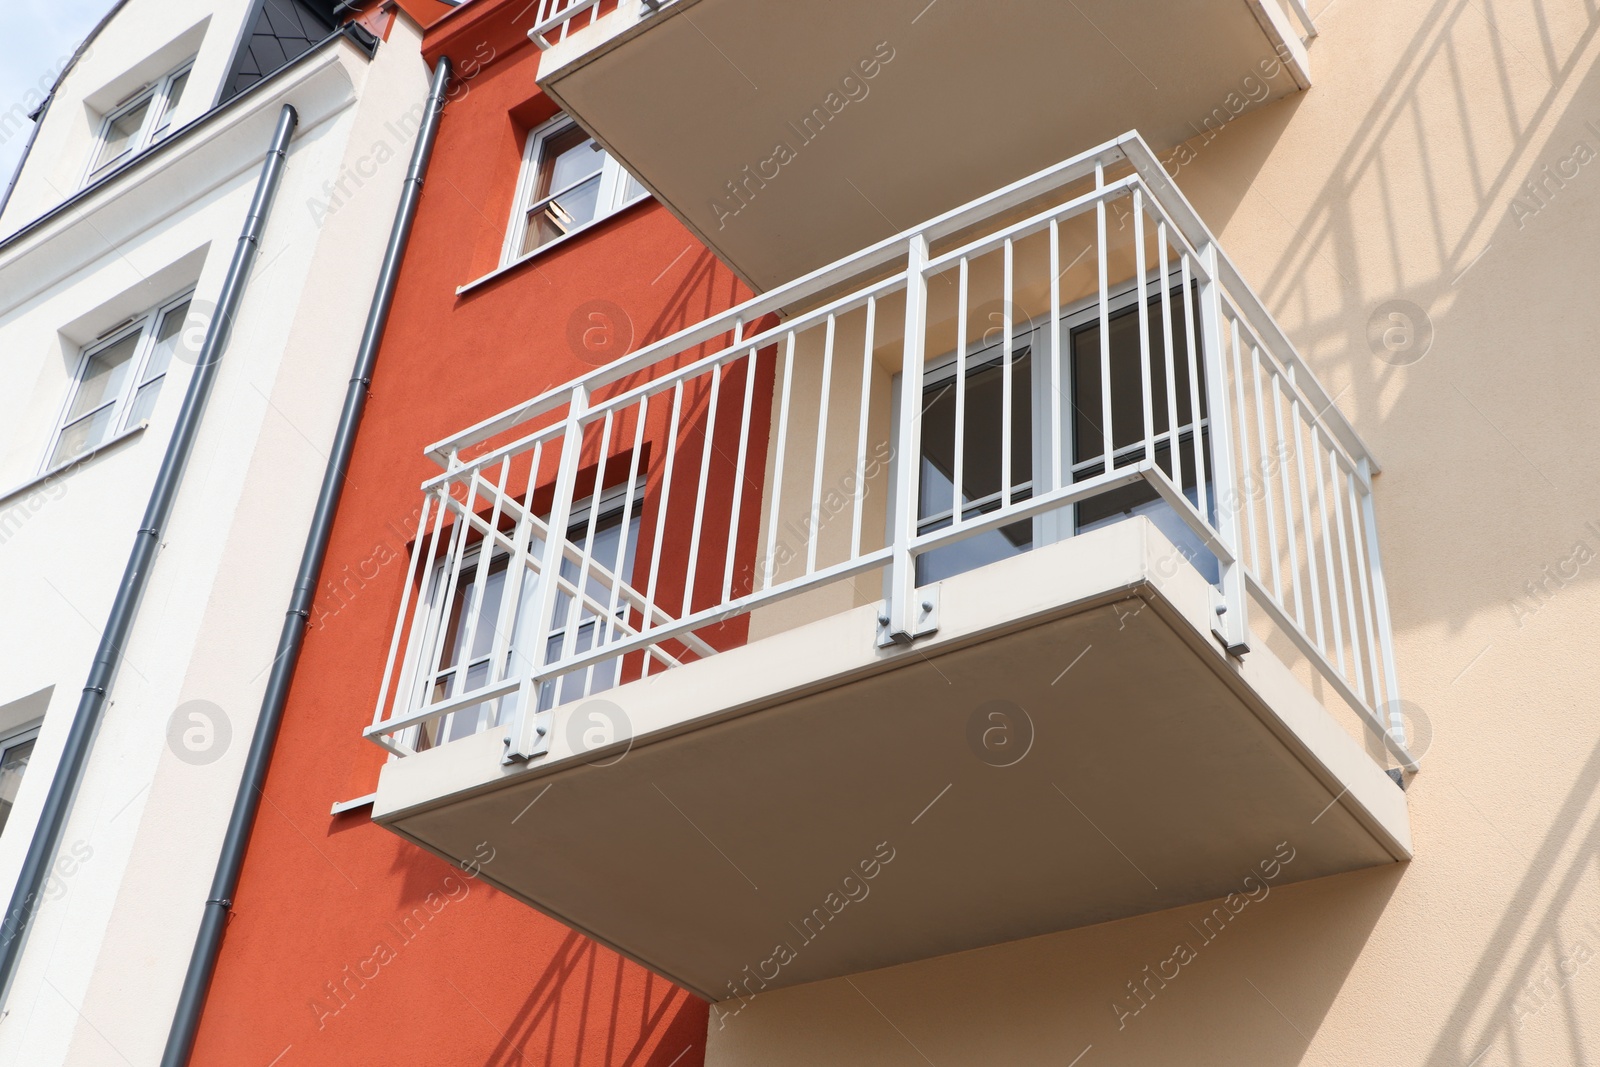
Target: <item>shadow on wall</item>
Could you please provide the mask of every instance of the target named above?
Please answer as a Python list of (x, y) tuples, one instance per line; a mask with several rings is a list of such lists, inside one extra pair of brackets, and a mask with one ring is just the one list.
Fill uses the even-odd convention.
[[(1323, 94), (1246, 115), (1222, 130), (1216, 150), (1195, 139), (1196, 163), (1178, 178), (1214, 229), (1241, 215), (1250, 221), (1223, 235), (1224, 243), (1385, 464), (1378, 502), (1394, 616), (1401, 632), (1432, 623), (1460, 630), (1478, 613), (1499, 614), (1518, 630), (1567, 586), (1600, 575), (1600, 509), (1583, 489), (1600, 456), (1598, 423), (1600, 389), (1592, 377), (1572, 373), (1592, 358), (1592, 336), (1600, 329), (1592, 293), (1600, 236), (1600, 37), (1600, 7), (1591, 0), (1438, 0), (1424, 13), (1376, 3), (1333, 9), (1325, 37), (1363, 35), (1369, 44), (1341, 43), (1347, 66), (1324, 65)], [(1325, 169), (1291, 120), (1314, 105), (1316, 134), (1347, 145)], [(1395, 72), (1380, 87), (1362, 87), (1354, 55)], [(1347, 118), (1336, 111), (1340, 99), (1371, 98), (1366, 114)], [(1301, 196), (1296, 180), (1326, 174), (1320, 187)], [(1279, 169), (1270, 181), (1255, 182), (1269, 155)]]
[[(452, 1064), (503, 1067), (536, 1063), (556, 1067), (603, 1064), (612, 1067), (698, 1067), (704, 1057), (706, 1009), (690, 994), (493, 889), (476, 876), (494, 863), (492, 849), (458, 868), (447, 865), (398, 839), (391, 839), (390, 872), (402, 885), (399, 901), (385, 922), (369, 914), (363, 922), (365, 941), (347, 926), (328, 932), (341, 949), (334, 961), (349, 963), (315, 990), (309, 1015), (298, 1015), (299, 1005), (285, 1004), (284, 1014), (317, 1024), (295, 1040), (307, 1054), (327, 1057), (355, 1047), (384, 1062), (427, 1053), (440, 1039), (439, 1018), (457, 1017), (459, 1025), (448, 1037)], [(413, 1029), (396, 1018), (421, 1004), (432, 1005)], [(371, 822), (347, 828), (382, 834)], [(378, 944), (349, 959), (349, 948)]]
[(581, 1001), (585, 1023), (591, 1011), (609, 1009), (613, 1015), (603, 1048), (586, 1048), (581, 1037), (570, 1057), (571, 1063), (592, 1062), (613, 1067), (653, 1067), (702, 1062), (685, 1054), (698, 1049), (703, 1057), (705, 1034), (703, 1014), (680, 1010), (690, 995), (652, 974), (645, 973), (639, 1017), (622, 1029), (639, 1035), (629, 1044), (619, 1040), (617, 1017), (625, 1004), (622, 968), (607, 966), (614, 976), (610, 982), (597, 973), (598, 956), (613, 954), (574, 932), (569, 932), (545, 971), (505, 1030), (503, 1039), (483, 1067), (509, 1067), (528, 1064), (523, 1050), (533, 1053), (537, 1062), (552, 1065), (565, 1061), (557, 1049), (558, 1028), (555, 1023), (567, 1001)]
[(1550, 1048), (1565, 1043), (1564, 1065), (1589, 1067), (1600, 1062), (1600, 1050), (1585, 1049), (1584, 1034), (1592, 1031), (1600, 995), (1600, 902), (1596, 884), (1596, 859), (1600, 851), (1600, 749), (1597, 744), (1534, 856), (1501, 920), (1489, 938), (1426, 1063), (1428, 1067), (1546, 1067)]

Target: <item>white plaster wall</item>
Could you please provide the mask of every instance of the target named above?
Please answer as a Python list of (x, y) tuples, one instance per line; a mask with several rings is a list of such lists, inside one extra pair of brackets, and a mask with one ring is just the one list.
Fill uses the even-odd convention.
[(251, 8), (250, 0), (130, 0), (76, 63), (60, 87), (0, 221), (0, 234), (9, 234), (82, 186), (102, 115), (135, 88), (168, 71), (192, 55), (196, 63), (174, 119), (174, 129), (208, 111), (218, 94), (229, 60)]
[[(153, 174), (128, 176), (127, 187), (0, 251), (0, 278), (15, 279), (0, 321), (0, 492), (37, 474), (83, 341), (124, 316), (196, 283), (196, 301), (216, 299), (282, 102), (295, 103), (302, 115), (282, 184), (176, 507), (67, 828), (64, 853), (88, 854), (52, 890), (38, 914), (0, 1029), (0, 1063), (153, 1063), (159, 1058), (232, 801), (396, 201), (426, 81), (415, 28), (401, 19), (372, 62), (346, 41), (326, 48), (249, 106), (230, 110), (225, 127)], [(37, 749), (0, 847), (0, 890), (9, 896), (188, 379), (188, 366), (173, 365), (149, 429), (31, 491), (0, 500), (0, 515), (20, 506), (0, 546), (0, 652), (0, 704), (55, 685)], [(191, 699), (210, 701), (226, 716), (233, 737), (219, 760), (202, 766), (181, 760), (168, 748), (167, 727), (174, 710)], [(134, 0), (103, 34), (83, 81), (91, 83), (173, 23)], [(357, 165), (372, 173), (338, 211), (326, 214), (324, 184)], [(70, 133), (47, 124), (34, 153), (43, 169), (75, 150)], [(210, 79), (217, 81), (236, 34), (240, 3), (212, 14), (212, 25), (234, 19)], [(191, 84), (185, 104), (210, 103), (203, 84)], [(394, 157), (371, 167), (379, 141)]]

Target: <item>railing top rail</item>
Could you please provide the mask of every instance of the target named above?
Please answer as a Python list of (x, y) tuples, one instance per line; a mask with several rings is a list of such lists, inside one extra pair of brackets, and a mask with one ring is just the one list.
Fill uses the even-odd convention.
[(1124, 144), (1138, 138), (1138, 133), (1130, 133), (1079, 154), (939, 216), (894, 235), (647, 346), (611, 364), (595, 370), (482, 421), (427, 448), (427, 456), (446, 467), (450, 454), (487, 439), (525, 420), (542, 414), (563, 403), (574, 388), (584, 388), (592, 392), (648, 367), (670, 355), (729, 332), (737, 321), (749, 324), (804, 297), (848, 281), (902, 258), (907, 241), (921, 233), (931, 241), (955, 233), (995, 214), (1093, 174), (1096, 165), (1107, 165), (1125, 159)]
[[(889, 265), (903, 257), (909, 242), (918, 235), (935, 242), (1095, 173), (1096, 168), (1126, 160), (1192, 248), (1203, 249), (1210, 244), (1218, 249), (1218, 279), (1260, 338), (1277, 348), (1283, 362), (1297, 370), (1297, 383), (1317, 405), (1318, 415), (1353, 458), (1369, 460), (1375, 472), (1379, 467), (1371, 451), (1307, 367), (1280, 326), (1263, 305), (1140, 134), (1130, 131), (820, 268), (649, 345), (621, 359), (514, 406), (427, 447), (426, 455), (448, 470), (459, 452), (567, 403), (577, 390), (586, 395), (648, 368), (663, 359), (748, 325), (797, 301)], [(746, 342), (741, 336), (733, 348)]]
[(1315, 403), (1319, 418), (1353, 458), (1367, 460), (1375, 474), (1381, 467), (1372, 451), (1325, 390), (1276, 320), (1260, 301), (1253, 288), (1246, 283), (1236, 266), (1145, 141), (1135, 132), (1124, 137), (1122, 144), (1126, 157), (1193, 247), (1203, 249), (1209, 244), (1217, 250), (1218, 281), (1262, 340), (1276, 349), (1281, 360), (1296, 371), (1296, 382)]
[(573, 0), (569, 4), (534, 25), (528, 32), (528, 37), (542, 50), (550, 48), (550, 44), (545, 35), (586, 11), (598, 5), (601, 0)]

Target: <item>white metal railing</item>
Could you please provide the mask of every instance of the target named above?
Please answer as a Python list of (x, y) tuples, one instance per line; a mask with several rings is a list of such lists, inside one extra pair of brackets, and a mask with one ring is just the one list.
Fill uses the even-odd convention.
[(443, 472), (429, 481), (376, 715), (367, 735), (400, 755), (502, 722), (509, 725), (508, 760), (545, 753), (552, 707), (745, 642), (756, 609), (827, 588), (860, 603), (884, 599), (881, 640), (906, 642), (931, 628), (928, 586), (942, 575), (1137, 512), (1149, 514), (1215, 587), (1219, 640), (1237, 654), (1250, 644), (1249, 604), (1256, 603), (1408, 768), (1371, 493), (1372, 457), (1139, 136), (1132, 132), (704, 321), (429, 447)]
[(535, 22), (527, 35), (542, 51), (565, 39), (575, 32), (595, 24), (600, 18), (625, 4), (636, 3), (640, 6), (639, 16), (648, 16), (673, 2), (673, 0), (617, 0), (616, 5), (603, 0), (538, 0)]

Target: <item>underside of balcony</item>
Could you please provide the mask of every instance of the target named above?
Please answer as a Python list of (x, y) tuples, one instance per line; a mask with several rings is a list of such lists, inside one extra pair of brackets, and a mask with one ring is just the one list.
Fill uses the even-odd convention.
[[(478, 860), (483, 879), (712, 1001), (1061, 930), (1403, 859), (1411, 854), (1404, 793), (1273, 653), (1259, 646), (1238, 660), (1213, 638), (1214, 590), (1151, 521), (1140, 516), (945, 580), (930, 590), (939, 630), (909, 646), (876, 647), (876, 607), (857, 607), (555, 710), (548, 756), (528, 764), (504, 764), (503, 726), (386, 765), (373, 814), (375, 820), (451, 862)], [(611, 727), (600, 740), (585, 725), (598, 717)]]
[(1078, 3), (886, 0), (797, 4), (757, 0), (679, 0), (651, 15), (642, 0), (621, 0), (613, 10), (603, 4), (550, 34), (539, 72), (542, 87), (758, 292), (782, 283), (1056, 161), (1070, 151), (1137, 127), (1157, 151), (1169, 148), (1310, 85), (1305, 50), (1280, 0), (1082, 0)]

